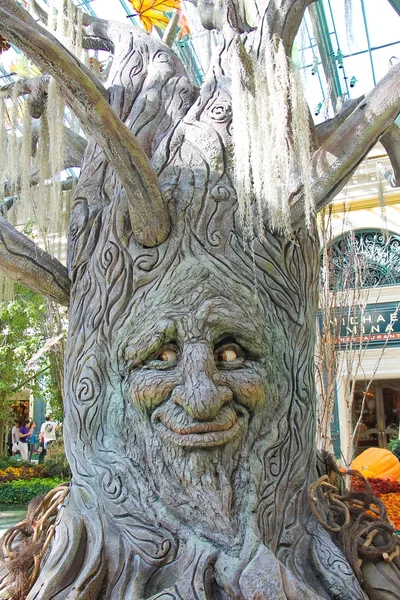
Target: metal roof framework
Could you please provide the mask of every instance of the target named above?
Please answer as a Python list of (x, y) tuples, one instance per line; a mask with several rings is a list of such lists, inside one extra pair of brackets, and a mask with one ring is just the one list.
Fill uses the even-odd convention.
[[(343, 23), (338, 22), (344, 17), (340, 13), (338, 0), (320, 0), (310, 6), (303, 23), (307, 33), (307, 43), (297, 38), (299, 44), (298, 53), (301, 57), (300, 64), (302, 69), (314, 75), (318, 73), (318, 86), (314, 83), (312, 94), (306, 82), (306, 92), (311, 107), (331, 103), (330, 113), (334, 112), (338, 102), (357, 96), (367, 91), (383, 76), (381, 68), (377, 69), (377, 57), (382, 50), (386, 50), (389, 57), (399, 60), (400, 54), (400, 0), (375, 0), (375, 7), (379, 5), (381, 10), (397, 23), (397, 35), (390, 37), (386, 43), (374, 43), (374, 35), (378, 26), (371, 18), (371, 0), (353, 0), (353, 5), (358, 15), (356, 26), (363, 42), (359, 45), (349, 42), (343, 30)], [(361, 88), (358, 84), (361, 69), (364, 74), (364, 78), (371, 85)], [(321, 111), (315, 110), (314, 115), (318, 116)]]

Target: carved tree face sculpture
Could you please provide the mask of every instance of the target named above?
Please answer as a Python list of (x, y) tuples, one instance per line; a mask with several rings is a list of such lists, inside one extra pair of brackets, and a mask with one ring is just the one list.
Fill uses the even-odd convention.
[[(219, 556), (218, 578), (227, 579), (225, 587), (233, 586), (231, 598), (242, 598), (232, 581), (261, 546), (270, 556), (263, 567), (266, 573), (277, 565), (275, 556), (299, 578), (320, 592), (322, 587), (311, 574), (307, 561), (313, 544), (331, 545), (325, 533), (319, 531), (317, 543), (306, 529), (310, 514), (306, 498), (308, 484), (314, 477), (313, 352), (318, 251), (316, 238), (302, 227), (291, 241), (267, 231), (263, 240), (254, 239), (251, 250), (244, 248), (231, 171), (231, 118), (229, 79), (222, 76), (202, 88), (198, 101), (154, 153), (159, 180), (170, 207), (172, 231), (167, 241), (155, 248), (144, 248), (135, 241), (130, 224), (132, 210), (106, 169), (98, 190), (115, 201), (100, 210), (96, 202), (88, 202), (85, 173), (100, 172), (104, 159), (94, 147), (87, 150), (87, 164), (76, 193), (71, 228), (71, 269), (74, 285), (67, 371), (66, 433), (75, 442), (69, 445), (69, 457), (75, 480), (70, 506), (81, 496), (100, 520), (92, 529), (95, 539), (102, 532), (109, 572), (112, 564), (122, 577), (108, 584), (112, 598), (127, 598), (125, 586), (136, 586), (132, 598), (151, 598), (172, 583), (191, 580), (185, 572), (190, 552), (203, 556), (205, 570), (211, 557)], [(309, 599), (301, 583), (289, 593)], [(132, 552), (140, 564), (135, 576), (131, 573)], [(343, 578), (350, 589), (354, 583), (350, 569)], [(167, 597), (188, 599), (193, 596), (183, 591)], [(266, 599), (280, 597), (280, 584)], [(338, 561), (346, 565), (339, 551), (333, 550)], [(92, 517), (85, 519), (86, 528), (91, 526)]]
[[(65, 376), (65, 439), (73, 480), (45, 555), (35, 555), (34, 576), (41, 560), (40, 573), (26, 600), (298, 600), (359, 600), (365, 597), (341, 552), (313, 515), (308, 502), (309, 483), (315, 480), (315, 410), (313, 362), (319, 264), (318, 240), (313, 229), (314, 213), (329, 202), (382, 133), (392, 151), (399, 133), (385, 134), (399, 113), (398, 84), (399, 69), (395, 65), (371, 93), (353, 102), (320, 129), (309, 131), (310, 119), (296, 75), (289, 62), (296, 33), (310, 0), (276, 0), (250, 4), (237, 0), (199, 0), (200, 17), (206, 27), (219, 29), (219, 44), (201, 89), (193, 86), (173, 51), (134, 26), (83, 16), (83, 46), (113, 52), (114, 58), (105, 86), (15, 0), (0, 0), (0, 33), (21, 49), (41, 70), (54, 76), (67, 103), (79, 118), (89, 137), (71, 212), (68, 270), (0, 219), (0, 262), (35, 289), (39, 278), (45, 295), (70, 305), (70, 325)], [(46, 77), (30, 86), (32, 117), (46, 101)], [(240, 212), (250, 227), (252, 233), (246, 241)], [(354, 556), (353, 565), (358, 578), (364, 577)], [(75, 7), (64, 5), (66, 19)], [(58, 29), (63, 8), (58, 5)]]
[[(310, 513), (307, 502), (307, 487), (315, 477), (313, 466), (314, 417), (311, 400), (314, 315), (313, 303), (300, 303), (301, 291), (317, 283), (308, 264), (314, 259), (312, 237), (300, 232), (296, 244), (273, 235), (255, 246), (255, 266), (250, 253), (238, 252), (234, 235), (223, 249), (198, 244), (192, 229), (161, 253), (135, 248), (123, 234), (125, 217), (112, 207), (105, 210), (93, 228), (92, 254), (78, 282), (69, 342), (71, 348), (67, 373), (66, 432), (75, 442), (69, 446), (75, 485), (69, 501), (70, 512), (78, 498), (84, 497), (88, 512), (84, 523), (96, 540), (101, 532), (109, 578), (114, 569), (121, 577), (106, 584), (111, 598), (127, 598), (125, 590), (135, 586), (132, 598), (193, 598), (180, 587), (195, 577), (185, 570), (194, 568), (199, 579), (218, 555), (211, 589), (231, 588), (231, 598), (241, 598), (241, 586), (234, 583), (244, 565), (259, 551), (265, 553), (261, 570), (278, 582), (262, 598), (274, 600), (283, 590), (275, 556), (302, 581), (323, 595), (323, 587), (309, 569), (313, 547), (329, 548), (343, 568), (342, 579), (351, 599), (360, 597), (350, 569), (325, 532), (309, 527)], [(316, 600), (315, 594), (296, 582), (290, 592), (293, 596)], [(171, 585), (179, 586), (179, 594), (158, 597)], [(231, 254), (230, 277), (226, 277), (225, 256)], [(315, 570), (329, 568), (315, 559)], [(131, 565), (133, 555), (138, 565), (134, 575)], [(290, 293), (290, 308), (281, 299)], [(231, 227), (231, 221), (222, 218), (223, 227)], [(239, 271), (243, 258), (249, 266)], [(257, 290), (251, 284), (257, 274)]]
[[(72, 210), (68, 245), (71, 286), (70, 323), (65, 378), (66, 389), (64, 431), (73, 482), (56, 527), (54, 539), (40, 575), (27, 600), (97, 599), (118, 600), (275, 600), (279, 598), (360, 600), (362, 593), (340, 551), (313, 518), (307, 499), (308, 485), (316, 478), (314, 442), (315, 429), (313, 357), (318, 276), (318, 239), (294, 214), (291, 239), (267, 228), (247, 245), (240, 218), (233, 174), (231, 84), (225, 56), (229, 42), (222, 43), (215, 65), (199, 91), (193, 88), (174, 53), (139, 30), (110, 24), (114, 59), (106, 91), (102, 89), (95, 112), (102, 125), (100, 136), (90, 113), (84, 122), (93, 134), (89, 140)], [(63, 88), (70, 105), (82, 111), (80, 95)], [(225, 17), (207, 1), (203, 7), (212, 22)], [(101, 44), (103, 23), (88, 24), (89, 33)], [(229, 10), (229, 23), (243, 21), (245, 15)], [(118, 134), (113, 136), (115, 113), (120, 118)]]
[[(249, 452), (260, 435), (275, 437), (273, 423), (288, 410), (288, 402), (280, 401), (277, 388), (279, 349), (276, 331), (272, 333), (252, 293), (243, 286), (225, 285), (216, 271), (189, 260), (181, 263), (168, 282), (155, 286), (138, 308), (128, 336), (120, 342), (121, 367), (128, 372), (123, 394), (129, 403), (126, 413), (127, 420), (132, 423), (133, 455), (137, 452), (150, 469), (152, 484), (167, 507), (189, 522), (195, 512), (207, 514), (211, 507), (228, 522), (233, 504), (240, 504), (245, 498), (238, 498), (235, 492), (236, 479), (249, 475)], [(235, 534), (236, 509), (233, 522), (223, 534), (225, 538)], [(185, 511), (178, 510), (177, 496), (185, 505)], [(267, 423), (270, 432), (260, 432)], [(168, 478), (163, 473), (167, 464), (169, 472)]]

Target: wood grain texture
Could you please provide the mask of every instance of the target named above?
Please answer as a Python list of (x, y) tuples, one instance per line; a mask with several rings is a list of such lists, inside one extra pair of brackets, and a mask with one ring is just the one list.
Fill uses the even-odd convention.
[(67, 270), (60, 262), (38, 247), (35, 243), (15, 229), (7, 220), (0, 216), (0, 268), (9, 278), (20, 283), (64, 306), (69, 304), (70, 283)]
[[(138, 30), (89, 19), (85, 26), (89, 38), (107, 41), (114, 51), (114, 61), (106, 86), (114, 122), (120, 121), (147, 155), (161, 190), (169, 234), (150, 244), (140, 243), (134, 224), (136, 207), (97, 129), (96, 117), (85, 154), (71, 214), (68, 267), (71, 281), (70, 325), (65, 374), (65, 444), (73, 476), (72, 490), (60, 511), (53, 544), (28, 600), (231, 600), (317, 599), (364, 600), (365, 596), (341, 550), (315, 520), (307, 501), (308, 485), (317, 478), (315, 462), (315, 390), (313, 366), (319, 271), (319, 246), (314, 224), (308, 230), (302, 219), (301, 184), (292, 199), (295, 228), (290, 239), (268, 230), (246, 244), (238, 212), (233, 167), (231, 80), (226, 53), (234, 35), (242, 31), (248, 47), (256, 47), (258, 33), (247, 26), (239, 3), (206, 3), (200, 7), (205, 25), (225, 28), (215, 62), (199, 91), (193, 87), (172, 50)], [(322, 160), (317, 175), (321, 203), (348, 176), (372, 139), (384, 132), (393, 115), (395, 74), (387, 85), (393, 92), (391, 108), (387, 102), (369, 130), (366, 123), (356, 149), (349, 139), (347, 156), (338, 169), (330, 160), (324, 181)], [(287, 17), (274, 33), (291, 40), (301, 13), (309, 2), (273, 2), (270, 11), (283, 5)], [(378, 101), (386, 88), (385, 82), (367, 102), (372, 114), (379, 112)], [(336, 132), (328, 132), (316, 160), (335, 146)], [(353, 112), (339, 123), (345, 132), (356, 126)], [(17, 31), (8, 8), (7, 33)], [(0, 0), (3, 11), (13, 0)]]

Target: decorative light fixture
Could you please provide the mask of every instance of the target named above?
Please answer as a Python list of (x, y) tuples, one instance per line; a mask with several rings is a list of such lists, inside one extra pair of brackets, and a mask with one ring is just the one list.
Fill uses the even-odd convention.
[(314, 114), (315, 116), (319, 116), (320, 113), (322, 108), (323, 104), (322, 102), (319, 102), (315, 108), (314, 110)]
[(313, 58), (311, 73), (313, 75), (317, 74), (318, 70), (318, 59), (315, 55)]

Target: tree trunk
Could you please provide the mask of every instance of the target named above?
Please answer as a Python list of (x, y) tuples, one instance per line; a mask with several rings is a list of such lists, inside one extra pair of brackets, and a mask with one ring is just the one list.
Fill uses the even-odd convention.
[[(71, 306), (66, 368), (65, 437), (67, 454), (75, 477), (62, 520), (70, 542), (61, 562), (58, 557), (65, 539), (59, 538), (30, 597), (50, 598), (72, 579), (80, 597), (119, 598), (279, 598), (331, 598), (333, 586), (342, 588), (342, 597), (358, 598), (363, 595), (350, 570), (336, 571), (335, 565), (346, 561), (326, 532), (313, 521), (307, 499), (308, 485), (315, 480), (315, 399), (313, 365), (319, 253), (318, 236), (299, 226), (291, 241), (269, 231), (248, 250), (244, 250), (232, 175), (230, 131), (231, 115), (228, 81), (217, 79), (201, 90), (199, 100), (188, 110), (194, 92), (172, 52), (137, 32), (140, 47), (124, 48), (112, 68), (111, 105), (132, 129), (152, 158), (164, 196), (169, 200), (173, 230), (167, 241), (153, 249), (138, 246), (129, 228), (130, 209), (99, 146), (90, 140), (72, 210), (70, 246)], [(146, 91), (156, 72), (158, 84), (149, 102)], [(90, 540), (90, 555), (80, 556), (84, 536)], [(115, 202), (99, 207), (99, 197), (115, 198)], [(57, 564), (57, 576), (48, 577)]]
[[(66, 357), (64, 440), (73, 476), (72, 488), (59, 514), (54, 540), (28, 599), (191, 600), (361, 599), (365, 597), (343, 553), (313, 516), (307, 497), (309, 485), (316, 480), (314, 352), (319, 270), (319, 245), (313, 221), (308, 227), (299, 217), (304, 185), (298, 180), (288, 205), (293, 211), (293, 229), (289, 237), (268, 228), (269, 218), (265, 213), (265, 230), (246, 243), (238, 208), (233, 169), (231, 76), (226, 52), (233, 34), (226, 36), (209, 76), (199, 92), (191, 85), (180, 62), (169, 48), (136, 29), (94, 22), (99, 40), (114, 32), (114, 60), (107, 87), (113, 115), (104, 108), (104, 91), (82, 76), (79, 98), (66, 91), (67, 99), (91, 131), (72, 209), (69, 240), (70, 326)], [(358, 163), (361, 148), (341, 153), (336, 180), (330, 157), (339, 149), (330, 139), (316, 154), (315, 171), (318, 202), (322, 205)], [(262, 29), (281, 36), (288, 53), (307, 3), (282, 1), (269, 3)], [(77, 86), (77, 61), (62, 55), (47, 32), (40, 39), (38, 58), (63, 85)], [(36, 27), (23, 12), (19, 28), (13, 26), (11, 0), (1, 0), (2, 31), (33, 58)], [(222, 28), (222, 21), (236, 29), (235, 36), (249, 29), (233, 2), (220, 7), (200, 6), (206, 24)], [(140, 186), (126, 167), (141, 145), (153, 165), (159, 190), (148, 171)], [(148, 233), (141, 228), (147, 217), (143, 190), (148, 185), (156, 200), (147, 205), (151, 226)], [(374, 135), (365, 125), (365, 151)], [(264, 43), (253, 32), (245, 34), (255, 45)], [(322, 163), (329, 174), (327, 185), (321, 174)], [(349, 129), (356, 126), (358, 115), (352, 114)], [(63, 83), (61, 65), (69, 72)], [(274, 161), (274, 147), (265, 149)]]

